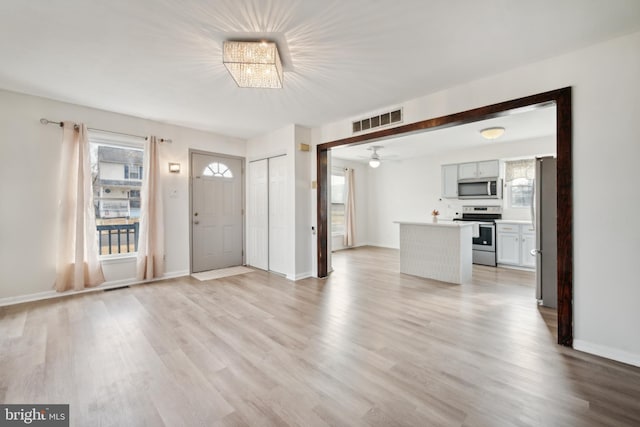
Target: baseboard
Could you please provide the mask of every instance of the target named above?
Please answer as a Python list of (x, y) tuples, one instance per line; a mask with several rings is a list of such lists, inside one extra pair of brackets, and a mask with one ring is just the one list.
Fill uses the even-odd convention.
[(151, 281), (155, 281), (169, 279), (187, 276), (191, 275), (189, 270), (180, 270), (182, 271), (178, 271), (167, 273), (161, 278), (155, 279)]
[(19, 296), (0, 298), (0, 307), (18, 304), (35, 301), (43, 300), (62, 296), (64, 295), (53, 290), (50, 291), (42, 292), (31, 294)]
[(311, 272), (307, 272), (305, 273), (301, 273), (296, 275), (294, 281), (300, 280), (308, 278), (313, 277), (313, 275)]
[(620, 362), (638, 367), (640, 367), (640, 355), (609, 347), (591, 343), (586, 341), (573, 339), (573, 348), (576, 350), (602, 357)]
[(365, 246), (367, 246), (379, 248), (390, 249), (399, 250), (399, 246), (391, 246), (376, 244), (369, 244)]
[(367, 246), (371, 246), (367, 243), (361, 243), (351, 246), (344, 246), (337, 248), (332, 248), (332, 252), (339, 252), (339, 251), (351, 249), (364, 247)]
[(534, 272), (535, 274), (535, 268), (525, 267), (506, 264), (502, 264), (498, 263), (497, 267), (508, 269), (516, 270)]
[(183, 271), (179, 271), (167, 273), (163, 277), (150, 280), (138, 281), (135, 279), (126, 279), (106, 282), (97, 287), (84, 289), (79, 291), (58, 292), (54, 290), (25, 295), (10, 297), (0, 298), (0, 307), (24, 303), (63, 297), (80, 294), (100, 291), (126, 286), (132, 286), (146, 283), (150, 283), (162, 280), (170, 279), (189, 275), (188, 269)]

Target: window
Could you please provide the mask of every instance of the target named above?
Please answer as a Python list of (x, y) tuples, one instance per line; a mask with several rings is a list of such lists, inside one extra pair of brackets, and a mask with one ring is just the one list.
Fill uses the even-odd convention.
[(137, 250), (140, 213), (140, 191), (142, 186), (143, 160), (144, 150), (142, 144), (135, 144), (123, 143), (101, 139), (94, 139), (90, 137), (90, 151), (94, 205), (100, 255), (135, 253)]
[(507, 202), (509, 208), (529, 208), (532, 204), (533, 198), (535, 171), (535, 159), (524, 159), (526, 160), (509, 161), (505, 162), (505, 177), (507, 192)]
[(141, 180), (142, 178), (142, 165), (124, 165), (124, 177), (125, 179), (136, 180)]
[(213, 162), (205, 167), (202, 174), (209, 177), (215, 177), (232, 178), (233, 174), (229, 168), (225, 164), (217, 162)]
[(344, 234), (345, 220), (345, 180), (344, 171), (337, 169), (332, 172), (331, 179), (331, 230), (332, 234)]

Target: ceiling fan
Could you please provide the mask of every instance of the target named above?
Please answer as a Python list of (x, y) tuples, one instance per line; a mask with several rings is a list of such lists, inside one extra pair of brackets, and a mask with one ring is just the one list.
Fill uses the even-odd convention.
[(376, 168), (380, 166), (381, 162), (380, 156), (377, 152), (378, 150), (384, 148), (381, 146), (373, 146), (366, 149), (373, 151), (370, 158), (369, 162), (369, 166), (373, 168)]
[[(356, 156), (359, 158), (368, 160), (368, 163), (371, 168), (378, 168), (381, 164), (383, 160), (378, 151), (384, 148), (384, 146), (375, 145), (373, 146), (366, 147), (366, 150), (372, 151), (371, 155), (365, 156)], [(383, 157), (386, 162), (388, 159), (397, 158), (397, 155), (387, 154)]]
[[(378, 151), (386, 147), (380, 146), (375, 145), (377, 146), (372, 146), (367, 148), (367, 150), (372, 151), (371, 155), (368, 163), (371, 168), (378, 168), (383, 160), (379, 154)], [(385, 160), (387, 159), (399, 157), (396, 155), (385, 155)]]

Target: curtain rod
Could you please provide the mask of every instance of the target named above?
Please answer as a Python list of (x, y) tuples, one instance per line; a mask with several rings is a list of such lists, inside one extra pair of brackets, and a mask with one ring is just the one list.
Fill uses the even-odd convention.
[[(94, 128), (88, 128), (88, 130), (115, 134), (133, 137), (147, 140), (149, 137), (119, 132), (113, 131)], [(61, 127), (63, 126), (63, 122), (52, 121), (45, 118), (41, 118), (40, 123), (44, 125), (55, 124)], [(159, 141), (161, 142), (172, 143), (171, 139), (160, 138)], [(73, 125), (77, 127), (77, 123)]]

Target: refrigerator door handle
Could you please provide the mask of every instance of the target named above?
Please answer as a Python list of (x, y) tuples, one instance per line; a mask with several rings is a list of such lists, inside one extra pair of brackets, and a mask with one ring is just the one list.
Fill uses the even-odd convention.
[(534, 230), (536, 229), (536, 225), (535, 208), (534, 206), (536, 198), (535, 187), (536, 189), (536, 184), (535, 179), (533, 180), (532, 193), (530, 207), (531, 212), (532, 224)]

